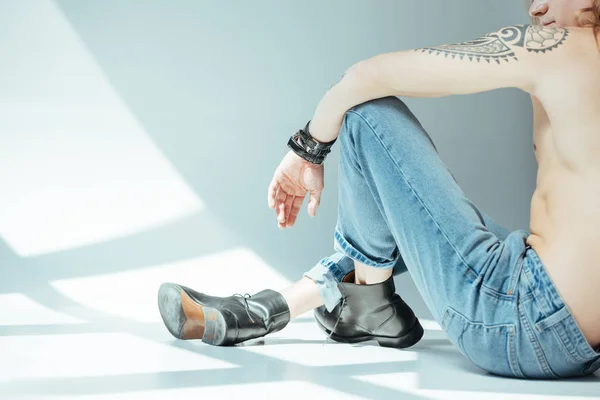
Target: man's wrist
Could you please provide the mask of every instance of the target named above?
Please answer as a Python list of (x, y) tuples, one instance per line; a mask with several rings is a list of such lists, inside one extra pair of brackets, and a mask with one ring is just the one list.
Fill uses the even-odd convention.
[(313, 133), (310, 129), (310, 125), (312, 121), (312, 119), (306, 126), (305, 130), (309, 133), (314, 141), (320, 144), (326, 144), (327, 142), (327, 141), (319, 139), (320, 138), (315, 137)]
[(337, 139), (337, 137), (331, 138), (327, 140), (320, 139), (314, 136), (313, 132), (310, 128), (313, 120), (309, 120), (304, 129), (308, 134), (314, 142), (315, 142), (320, 146), (330, 146), (334, 144)]
[(309, 130), (310, 120), (309, 120), (305, 127), (291, 136), (288, 142), (288, 147), (292, 149), (297, 155), (314, 164), (322, 164), (330, 151), (337, 138), (328, 142), (319, 142), (313, 138)]
[(308, 129), (311, 136), (314, 141), (323, 144), (334, 142), (337, 138), (343, 117), (338, 121), (332, 121), (330, 116), (327, 121), (321, 121), (320, 118), (321, 113), (316, 114), (310, 122)]

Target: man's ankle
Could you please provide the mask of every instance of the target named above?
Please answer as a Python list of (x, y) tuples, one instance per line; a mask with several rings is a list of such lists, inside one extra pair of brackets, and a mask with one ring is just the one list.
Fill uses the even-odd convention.
[(391, 271), (387, 270), (373, 270), (368, 271), (362, 276), (355, 275), (355, 284), (377, 284), (382, 283), (388, 280), (392, 275)]
[(365, 265), (359, 262), (354, 261), (355, 267), (355, 284), (376, 284), (384, 282), (388, 280), (392, 274), (392, 269), (383, 269)]

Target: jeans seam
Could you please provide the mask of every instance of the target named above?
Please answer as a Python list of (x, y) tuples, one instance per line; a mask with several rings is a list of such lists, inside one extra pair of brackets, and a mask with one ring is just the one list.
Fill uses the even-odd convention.
[(502, 300), (514, 301), (516, 297), (517, 287), (518, 283), (518, 279), (521, 274), (522, 269), (524, 260), (522, 257), (519, 262), (517, 261), (516, 265), (511, 274), (509, 281), (508, 293), (512, 293), (510, 294), (505, 293), (488, 286), (484, 283), (481, 284), (482, 289), (490, 295), (497, 299)]
[[(516, 356), (516, 352), (514, 339), (516, 328), (515, 323), (507, 323), (491, 324), (469, 318), (462, 313), (450, 306), (447, 306), (443, 315), (441, 325), (444, 330), (449, 329), (448, 323), (450, 319), (458, 318), (462, 327), (460, 334), (456, 337), (457, 344), (465, 356), (472, 362), (480, 368), (490, 372), (490, 369), (482, 367), (474, 361), (472, 355), (469, 355), (465, 348), (463, 335), (472, 327), (478, 327), (488, 331), (498, 332), (499, 334), (506, 335), (506, 348), (504, 354), (511, 374), (502, 371), (501, 375), (509, 375), (519, 377), (524, 377), (513, 355)], [(492, 372), (497, 374), (500, 372)]]
[(452, 242), (451, 242), (446, 233), (440, 226), (436, 219), (432, 215), (429, 209), (425, 205), (420, 197), (416, 192), (409, 181), (406, 177), (402, 169), (398, 164), (393, 156), (389, 152), (389, 151), (370, 123), (360, 114), (355, 111), (348, 111), (348, 113), (352, 113), (360, 117), (371, 130), (386, 152), (394, 164), (397, 168), (416, 199), (418, 200), (421, 206), (427, 213), (438, 229), (442, 234), (446, 241), (451, 247), (460, 260), (467, 268), (470, 273), (473, 274), (473, 279), (480, 275), (466, 261)]
[(523, 268), (525, 256), (524, 256), (518, 260), (517, 264), (510, 281), (508, 290), (512, 293), (513, 296), (516, 296), (516, 294), (518, 286), (519, 279), (521, 275)]
[[(570, 359), (575, 362), (585, 362), (586, 360), (577, 353), (574, 347), (571, 351), (564, 342), (571, 342), (566, 338), (563, 339), (563, 334), (556, 329), (554, 325), (549, 328), (551, 330), (556, 339), (560, 344), (564, 351), (568, 354)], [(559, 324), (561, 323), (563, 322), (559, 322)]]
[(519, 365), (517, 357), (516, 348), (515, 338), (516, 332), (516, 327), (513, 325), (512, 329), (510, 330), (508, 335), (509, 359), (510, 365), (512, 370), (515, 375), (521, 378), (526, 378), (522, 371)]
[(505, 328), (508, 330), (515, 325), (511, 323), (486, 323), (482, 321), (469, 318), (451, 306), (448, 306), (447, 309), (451, 315), (453, 314), (461, 318), (465, 322), (470, 325), (475, 326), (480, 326), (489, 329), (498, 329)]
[(520, 303), (517, 304), (519, 318), (529, 340), (529, 344), (533, 347), (534, 353), (536, 354), (536, 358), (543, 372), (555, 378), (559, 378), (551, 369), (543, 351), (534, 334), (533, 329), (530, 325), (520, 304)]
[(503, 293), (501, 293), (494, 289), (482, 283), (481, 286), (481, 292), (488, 295), (493, 298), (504, 301), (514, 301), (516, 296), (514, 294), (512, 295), (507, 295)]
[(535, 302), (541, 310), (544, 316), (546, 317), (551, 314), (551, 313), (546, 301), (541, 301), (537, 295), (535, 294), (536, 290), (532, 287), (531, 282), (531, 278), (530, 280), (531, 275), (529, 271), (525, 269), (525, 271), (524, 269), (527, 286), (530, 288), (530, 292)]
[[(539, 300), (535, 293), (535, 289), (531, 285), (529, 277), (529, 272), (525, 269), (525, 276), (527, 284), (531, 290), (530, 292), (534, 300), (538, 305), (543, 312), (544, 316), (548, 316), (550, 313), (547, 308), (545, 303)], [(561, 335), (552, 327), (548, 327), (552, 332), (561, 346), (571, 359), (577, 362), (581, 361), (575, 358), (580, 356), (575, 354), (567, 349), (565, 344), (561, 338)]]
[[(555, 377), (557, 377), (551, 370), (546, 358), (541, 348), (541, 346), (535, 337), (533, 327), (529, 323), (529, 322), (523, 312), (522, 319), (520, 313), (520, 319), (521, 319), (528, 334), (531, 343), (538, 359), (538, 362), (542, 368), (543, 371)], [(532, 287), (530, 279), (530, 272), (526, 269), (524, 269), (524, 278), (527, 285), (530, 289), (530, 293), (533, 299), (533, 302), (545, 312), (544, 305), (540, 302), (535, 294), (535, 289)]]
[(521, 295), (520, 293), (519, 298), (519, 299), (522, 303), (523, 304), (527, 302), (532, 301), (533, 297), (531, 293), (532, 292)]

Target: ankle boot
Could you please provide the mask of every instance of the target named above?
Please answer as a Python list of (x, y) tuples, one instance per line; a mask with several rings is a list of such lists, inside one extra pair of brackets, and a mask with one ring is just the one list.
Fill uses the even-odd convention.
[(354, 271), (345, 276), (342, 282), (337, 285), (342, 295), (342, 302), (335, 307), (332, 312), (328, 312), (324, 306), (318, 307), (314, 312), (317, 323), (333, 340), (346, 343), (355, 343), (374, 339), (382, 346), (387, 347), (404, 348), (412, 346), (418, 342), (423, 336), (423, 328), (411, 309), (395, 291), (393, 276), (384, 282), (376, 284), (354, 284)]
[(278, 292), (269, 289), (261, 291), (254, 295), (235, 295), (227, 297), (219, 297), (206, 295), (184, 286), (172, 283), (163, 283), (158, 292), (158, 306), (164, 323), (171, 334), (178, 339), (200, 339), (204, 342), (212, 345), (223, 346), (233, 345), (251, 339), (260, 337), (283, 329), (290, 320), (289, 308), (283, 296)]

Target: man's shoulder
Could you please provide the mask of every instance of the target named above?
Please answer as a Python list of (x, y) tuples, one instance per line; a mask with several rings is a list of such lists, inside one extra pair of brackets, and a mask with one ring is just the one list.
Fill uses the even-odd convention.
[[(600, 57), (600, 30), (595, 31), (591, 28), (573, 27), (555, 27), (527, 24), (517, 24), (503, 27), (486, 35), (488, 37), (494, 37), (499, 39), (514, 50), (518, 54), (522, 56), (526, 54), (555, 54), (559, 56), (569, 55), (573, 52), (582, 51), (588, 54), (592, 54), (596, 53)], [(537, 57), (540, 58), (550, 58), (548, 57)]]

